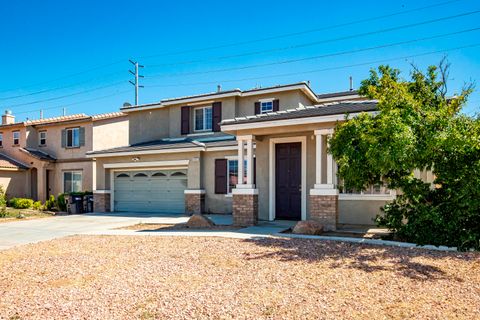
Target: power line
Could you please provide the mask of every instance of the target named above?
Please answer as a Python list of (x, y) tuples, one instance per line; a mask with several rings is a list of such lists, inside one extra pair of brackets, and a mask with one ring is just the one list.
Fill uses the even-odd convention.
[(11, 107), (17, 107), (22, 106), (31, 105), (39, 103), (57, 100), (69, 97), (78, 95), (95, 91), (111, 87), (116, 86), (120, 84), (124, 84), (127, 82), (125, 81), (120, 81), (111, 84), (93, 88), (77, 92), (61, 96), (55, 97), (24, 103), (21, 103), (8, 106)]
[(446, 5), (461, 1), (463, 0), (454, 0), (452, 1), (447, 1), (431, 5), (411, 9), (373, 17), (352, 21), (338, 24), (291, 33), (250, 40), (220, 45), (201, 48), (170, 52), (144, 56), (138, 58), (146, 59), (154, 57), (164, 56), (197, 52), (206, 51), (237, 46), (256, 43), (285, 38), (311, 33), (349, 26), (378, 20), (414, 12)]
[(95, 98), (79, 101), (72, 103), (59, 105), (51, 107), (38, 109), (28, 111), (16, 112), (14, 113), (17, 114), (24, 114), (37, 112), (41, 110), (47, 110), (60, 109), (66, 107), (85, 103), (99, 100), (107, 98), (114, 96), (120, 95), (131, 91), (129, 90), (125, 90), (123, 91), (122, 91), (107, 95)]
[(387, 28), (369, 32), (362, 33), (329, 39), (282, 47), (263, 50), (223, 56), (211, 58), (170, 63), (149, 65), (149, 67), (172, 66), (190, 64), (202, 62), (214, 61), (242, 57), (287, 50), (307, 47), (322, 44), (352, 39), (399, 30), (443, 21), (462, 17), (479, 13), (480, 10), (476, 10), (455, 15), (434, 19), (424, 21), (416, 23), (401, 25), (400, 26)]
[(455, 35), (463, 33), (471, 32), (480, 30), (480, 26), (476, 28), (473, 28), (449, 33), (426, 37), (386, 44), (370, 47), (352, 50), (343, 51), (320, 55), (313, 56), (302, 58), (285, 60), (281, 61), (256, 64), (238, 67), (234, 67), (219, 69), (204, 71), (192, 72), (175, 74), (157, 75), (151, 76), (147, 78), (166, 77), (173, 77), (195, 75), (206, 74), (239, 70), (251, 69), (256, 68), (277, 65), (286, 64), (304, 61), (312, 60), (343, 55), (374, 50), (379, 49), (418, 42), (444, 37)]
[(418, 57), (441, 53), (476, 47), (480, 46), (480, 43), (476, 43), (474, 44), (451, 48), (441, 50), (437, 50), (413, 55), (408, 55), (399, 57), (377, 60), (354, 64), (345, 65), (337, 67), (331, 67), (319, 69), (309, 70), (300, 72), (296, 72), (279, 74), (268, 75), (264, 76), (250, 77), (237, 79), (221, 80), (204, 82), (186, 83), (179, 83), (168, 85), (150, 85), (145, 87), (166, 87), (189, 86), (203, 85), (223, 83), (239, 82), (246, 81), (263, 79), (279, 77), (283, 77), (315, 73), (338, 70), (381, 63)]

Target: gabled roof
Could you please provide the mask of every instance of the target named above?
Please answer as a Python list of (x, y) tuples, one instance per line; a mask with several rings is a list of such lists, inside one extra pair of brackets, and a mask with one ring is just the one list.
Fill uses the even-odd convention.
[(314, 117), (323, 116), (344, 114), (364, 112), (372, 111), (376, 111), (377, 107), (377, 101), (373, 100), (369, 100), (367, 101), (344, 101), (305, 107), (301, 107), (284, 111), (271, 112), (269, 113), (243, 117), (239, 117), (232, 119), (223, 120), (221, 123), (222, 126), (226, 126), (236, 124), (284, 120)]
[(356, 90), (348, 90), (350, 91), (335, 92), (331, 93), (317, 94), (317, 98), (319, 99), (338, 98), (349, 96), (353, 96), (358, 95), (358, 91)]
[(25, 170), (29, 168), (28, 166), (8, 156), (3, 153), (0, 153), (0, 170), (3, 169), (8, 169)]
[(212, 135), (194, 135), (187, 137), (171, 138), (167, 138), (146, 142), (135, 144), (128, 146), (120, 147), (109, 149), (95, 151), (86, 153), (90, 156), (121, 153), (125, 153), (164, 151), (174, 150), (175, 151), (184, 149), (185, 150), (193, 150), (204, 151), (209, 148), (216, 147), (223, 147), (236, 146), (237, 144), (235, 136), (222, 133), (217, 133)]

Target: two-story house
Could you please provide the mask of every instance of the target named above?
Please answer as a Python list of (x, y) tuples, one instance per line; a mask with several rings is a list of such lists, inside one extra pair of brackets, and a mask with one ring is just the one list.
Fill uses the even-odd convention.
[(216, 213), (233, 213), (234, 223), (244, 225), (255, 224), (258, 219), (265, 220), (285, 219), (302, 220), (312, 218), (322, 221), (328, 229), (335, 229), (338, 224), (370, 224), (382, 205), (395, 195), (381, 186), (374, 186), (369, 190), (359, 193), (342, 193), (337, 186), (334, 161), (327, 151), (327, 138), (332, 132), (337, 121), (344, 121), (346, 113), (354, 116), (361, 112), (376, 112), (376, 102), (365, 100), (354, 91), (319, 95), (315, 94), (306, 82), (288, 85), (248, 90), (239, 89), (164, 100), (157, 103), (124, 107), (121, 111), (129, 115), (129, 146), (88, 152), (87, 156), (95, 160), (96, 168), (95, 211), (106, 211)]
[(8, 197), (26, 197), (44, 201), (48, 196), (66, 192), (89, 191), (93, 190), (96, 184), (94, 171), (96, 167), (92, 159), (87, 157), (85, 152), (128, 144), (128, 115), (119, 112), (90, 116), (83, 114), (64, 116), (19, 122), (15, 122), (15, 118), (8, 110), (2, 117), (2, 123), (0, 127), (0, 183), (3, 187)]

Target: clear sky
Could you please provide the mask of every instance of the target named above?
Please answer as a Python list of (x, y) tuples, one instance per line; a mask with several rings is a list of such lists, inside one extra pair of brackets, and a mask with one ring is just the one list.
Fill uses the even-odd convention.
[[(125, 101), (133, 103), (134, 95), (128, 59), (137, 60), (144, 65), (140, 103), (148, 103), (168, 98), (215, 91), (218, 83), (225, 90), (235, 88), (245, 89), (310, 80), (313, 89), (319, 93), (349, 90), (349, 76), (353, 76), (355, 88), (367, 76), (369, 69), (384, 63), (400, 68), (408, 78), (411, 62), (421, 68), (437, 63), (446, 54), (451, 64), (449, 94), (458, 93), (464, 83), (480, 80), (480, 28), (480, 4), (479, 0), (385, 1), (109, 1), (1, 1), (0, 40), (0, 110), (11, 109), (18, 120), (38, 118), (40, 108), (46, 117), (60, 115), (64, 106), (69, 114), (84, 112), (90, 114), (117, 111)], [(472, 115), (480, 111), (479, 83), (465, 111)]]

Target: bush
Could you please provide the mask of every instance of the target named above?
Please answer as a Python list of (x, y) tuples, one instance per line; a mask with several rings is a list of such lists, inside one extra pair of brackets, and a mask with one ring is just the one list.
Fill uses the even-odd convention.
[(67, 209), (66, 201), (65, 197), (69, 195), (67, 194), (61, 193), (63, 194), (59, 194), (57, 198), (57, 205), (59, 210), (62, 211), (66, 211)]
[(0, 185), (0, 207), (6, 207), (6, 197), (5, 192), (3, 186)]
[(35, 210), (39, 210), (39, 211), (44, 209), (43, 205), (42, 205), (41, 201), (36, 201), (35, 203), (34, 201), (32, 208)]
[(22, 198), (11, 198), (8, 205), (16, 209), (28, 209), (33, 207), (34, 202), (32, 199)]
[(49, 199), (46, 201), (44, 206), (46, 210), (51, 211), (56, 207), (56, 201), (54, 196), (52, 195), (50, 195)]

